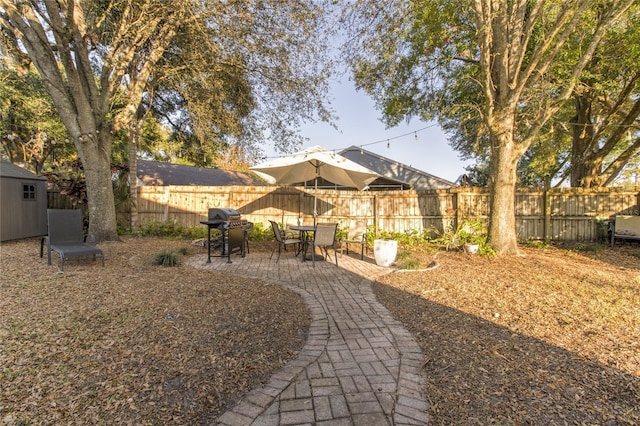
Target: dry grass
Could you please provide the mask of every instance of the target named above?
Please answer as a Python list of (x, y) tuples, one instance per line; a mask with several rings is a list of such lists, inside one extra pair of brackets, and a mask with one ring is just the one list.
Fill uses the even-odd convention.
[[(106, 268), (90, 261), (69, 262), (63, 274), (38, 256), (39, 240), (2, 243), (0, 256), (2, 276), (0, 306), (0, 418), (7, 424), (210, 424), (245, 392), (266, 380), (271, 373), (296, 356), (305, 339), (310, 317), (300, 297), (288, 290), (259, 281), (181, 266), (170, 268), (150, 265), (155, 253), (189, 245), (184, 242), (145, 238), (104, 245)], [(398, 272), (386, 276), (374, 285), (378, 298), (413, 332), (424, 351), (433, 424), (640, 424), (640, 248), (630, 245), (612, 250), (604, 247), (580, 252), (559, 249), (525, 250), (526, 257), (492, 259), (455, 252), (442, 252), (436, 256), (437, 268), (418, 272)], [(411, 256), (426, 265), (435, 259), (433, 254), (412, 252)], [(252, 253), (265, 248), (253, 243)]]
[(304, 303), (298, 295), (283, 288), (244, 278), (180, 267), (152, 266), (151, 261), (156, 253), (190, 245), (185, 242), (151, 239), (130, 239), (123, 242), (102, 245), (106, 258), (105, 269), (91, 261), (71, 261), (65, 264), (65, 273), (60, 273), (38, 256), (39, 242), (34, 240), (7, 243), (1, 246), (2, 277), (0, 307), (2, 314), (0, 333), (0, 419), (9, 424), (209, 424), (226, 408), (249, 390), (266, 381), (274, 371), (296, 356), (304, 342), (310, 318)]
[[(640, 424), (640, 249), (637, 245), (610, 249), (602, 246), (580, 252), (551, 248), (544, 250), (524, 250), (525, 257), (488, 258), (455, 252), (439, 252), (435, 269), (418, 273), (407, 272), (387, 275), (375, 287), (376, 295), (416, 336), (426, 356), (425, 367), (428, 378), (427, 392), (432, 404), (430, 414), (434, 424), (566, 424), (607, 425)], [(420, 257), (424, 265), (433, 261), (433, 255), (424, 252)]]

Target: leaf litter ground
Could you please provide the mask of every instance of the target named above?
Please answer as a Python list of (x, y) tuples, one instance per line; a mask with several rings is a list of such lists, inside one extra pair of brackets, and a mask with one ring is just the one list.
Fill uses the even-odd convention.
[(437, 268), (419, 273), (396, 273), (385, 276), (374, 287), (377, 297), (416, 337), (425, 354), (424, 368), (428, 378), (427, 394), (431, 403), (430, 416), (433, 424), (478, 425), (495, 424), (576, 425), (640, 425), (640, 247), (629, 245), (612, 249), (604, 246), (576, 246), (571, 250), (556, 248), (523, 250), (524, 256), (490, 258), (455, 252), (412, 254)]
[[(302, 299), (291, 291), (261, 281), (184, 267), (167, 268), (151, 265), (151, 259), (162, 250), (189, 246), (189, 242), (150, 238), (125, 238), (121, 241), (102, 245), (107, 259), (105, 269), (91, 261), (70, 262), (62, 274), (39, 257), (39, 239), (3, 243), (0, 247), (1, 274), (0, 323), (0, 413), (4, 424), (213, 424), (222, 412), (298, 354), (305, 341), (310, 318)], [(424, 368), (429, 381), (425, 390), (431, 403), (430, 416), (433, 424), (602, 424), (609, 425), (640, 424), (640, 249), (637, 244), (617, 247), (524, 249), (523, 257), (488, 258), (456, 252), (430, 252), (411, 249), (410, 257), (437, 267), (426, 270), (390, 273), (373, 285), (378, 299), (415, 335), (425, 354)], [(271, 249), (271, 245), (251, 244), (252, 252)]]

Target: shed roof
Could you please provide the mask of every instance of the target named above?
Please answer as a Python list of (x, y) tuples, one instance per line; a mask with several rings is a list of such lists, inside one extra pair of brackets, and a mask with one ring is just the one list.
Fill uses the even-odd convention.
[(46, 177), (39, 176), (25, 169), (6, 160), (2, 159), (0, 161), (0, 176), (5, 177), (19, 179), (46, 180)]
[(412, 167), (355, 146), (351, 146), (339, 152), (343, 156), (374, 171), (383, 176), (394, 181), (401, 182), (416, 190), (421, 190), (444, 189), (453, 187), (454, 183)]
[(144, 160), (137, 160), (137, 176), (142, 185), (155, 186), (180, 185), (221, 186), (260, 186), (265, 184), (263, 182), (249, 173), (217, 169), (166, 163)]

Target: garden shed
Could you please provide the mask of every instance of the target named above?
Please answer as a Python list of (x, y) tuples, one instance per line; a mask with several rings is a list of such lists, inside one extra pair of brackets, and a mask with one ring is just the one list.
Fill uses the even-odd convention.
[(6, 160), (0, 160), (0, 241), (5, 241), (47, 235), (47, 178), (39, 176)]

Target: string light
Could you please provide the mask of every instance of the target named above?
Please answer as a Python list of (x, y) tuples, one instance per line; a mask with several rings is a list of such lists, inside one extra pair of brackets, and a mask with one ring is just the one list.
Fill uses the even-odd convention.
[(390, 141), (398, 139), (403, 138), (412, 134), (413, 132), (415, 140), (418, 137), (417, 133), (436, 126), (439, 124), (435, 123), (424, 127), (407, 133), (405, 133), (397, 136), (368, 143), (361, 145), (361, 147), (365, 147), (382, 143), (386, 142), (388, 147), (390, 147)]
[[(409, 136), (413, 133), (415, 140), (418, 140), (418, 136), (417, 133), (433, 127), (437, 126), (437, 122), (432, 124), (416, 130), (393, 137), (379, 140), (368, 143), (363, 144), (359, 146), (361, 154), (364, 154), (364, 147), (381, 144), (382, 143), (386, 143), (388, 148), (390, 148), (390, 143), (391, 141)], [(338, 152), (346, 148), (335, 148), (331, 151)], [(267, 157), (270, 158), (278, 158), (281, 156), (275, 156), (273, 157)]]

